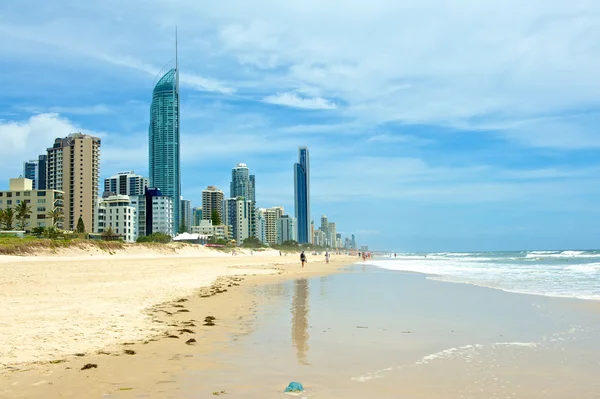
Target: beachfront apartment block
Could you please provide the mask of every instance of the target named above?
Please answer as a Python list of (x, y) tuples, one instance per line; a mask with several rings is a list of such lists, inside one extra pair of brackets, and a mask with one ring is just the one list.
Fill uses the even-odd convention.
[(285, 212), (283, 206), (278, 206), (270, 208), (264, 210), (265, 228), (265, 236), (266, 244), (271, 245), (277, 245), (278, 242), (277, 237), (277, 220), (283, 216)]
[(64, 229), (74, 231), (79, 218), (81, 217), (88, 232), (92, 230), (97, 224), (96, 217), (98, 202), (100, 158), (100, 148), (101, 142), (99, 138), (80, 133), (74, 133), (64, 138), (57, 138), (53, 146), (47, 149), (46, 182), (47, 189), (60, 191), (64, 192)]
[(228, 198), (223, 201), (224, 224), (231, 226), (232, 239), (236, 241), (236, 245), (241, 246), (244, 240), (250, 236), (250, 228), (253, 215), (253, 201), (249, 200), (244, 197), (239, 197), (235, 198)]
[[(25, 225), (25, 231), (29, 231), (35, 227), (54, 227), (62, 228), (63, 222), (62, 216), (55, 219), (49, 214), (57, 210), (57, 216), (62, 215), (64, 192), (57, 190), (37, 190), (33, 189), (33, 183), (31, 179), (23, 178), (19, 178), (9, 179), (9, 190), (5, 191), (0, 191), (0, 210), (11, 208), (14, 210), (22, 201), (30, 205), (31, 211), (26, 220)], [(12, 226), (17, 228), (16, 217)]]
[(209, 186), (204, 190), (202, 192), (202, 220), (212, 220), (213, 211), (217, 211), (219, 217), (223, 222), (223, 208), (224, 192), (214, 186)]
[(226, 225), (218, 225), (214, 226), (211, 220), (201, 220), (198, 226), (192, 226), (192, 234), (198, 234), (211, 236), (217, 239), (223, 239), (228, 241), (232, 239), (231, 233), (230, 226)]
[(114, 235), (126, 242), (135, 242), (137, 238), (137, 233), (138, 223), (136, 206), (131, 201), (129, 196), (125, 195), (112, 195), (99, 199), (98, 214), (98, 221), (97, 232), (102, 233), (111, 230)]
[(163, 195), (160, 189), (156, 188), (147, 188), (144, 196), (136, 196), (130, 197), (131, 203), (136, 208), (137, 224), (137, 237), (150, 235), (154, 233), (161, 233), (174, 236), (173, 223), (174, 213), (173, 200), (169, 197)]
[(143, 176), (136, 174), (132, 171), (124, 171), (105, 179), (104, 182), (104, 192), (118, 195), (137, 196), (145, 194), (145, 190), (149, 185), (149, 180)]
[(277, 243), (282, 244), (287, 241), (298, 241), (298, 231), (297, 222), (296, 218), (292, 217), (288, 215), (283, 215), (276, 221), (277, 237)]

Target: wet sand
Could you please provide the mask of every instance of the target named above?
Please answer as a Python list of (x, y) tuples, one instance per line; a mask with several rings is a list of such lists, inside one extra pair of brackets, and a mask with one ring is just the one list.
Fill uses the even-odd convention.
[(181, 380), (181, 398), (202, 398), (207, 381), (211, 390), (227, 392), (229, 398), (285, 398), (282, 392), (289, 381), (300, 381), (307, 390), (301, 397), (314, 398), (502, 398), (597, 398), (600, 387), (597, 376), (600, 372), (600, 310), (597, 303), (593, 302), (516, 294), (476, 286), (427, 280), (424, 275), (386, 271), (358, 266), (346, 273), (284, 282), (268, 286), (257, 286), (254, 293), (256, 298), (271, 298), (269, 304), (259, 307), (252, 333), (231, 344), (234, 352), (212, 354), (215, 370), (187, 370)]
[(276, 252), (232, 255), (209, 251), (205, 253), (164, 254), (144, 256), (122, 254), (115, 256), (97, 254), (89, 259), (84, 255), (40, 258), (8, 257), (0, 259), (0, 389), (0, 398), (83, 398), (133, 397), (176, 398), (180, 394), (176, 377), (189, 367), (211, 369), (215, 367), (207, 355), (217, 350), (221, 353), (227, 352), (233, 339), (251, 331), (253, 318), (258, 302), (248, 292), (249, 287), (289, 276), (304, 276), (335, 272), (340, 266), (353, 262), (354, 258), (338, 256), (328, 265), (309, 255), (309, 268), (301, 269), (296, 255), (281, 256)]

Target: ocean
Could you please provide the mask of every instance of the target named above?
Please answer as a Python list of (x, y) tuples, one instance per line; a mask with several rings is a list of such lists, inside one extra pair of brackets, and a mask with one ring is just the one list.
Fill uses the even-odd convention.
[(589, 251), (532, 251), (508, 252), (439, 253), (405, 253), (376, 258), (367, 263), (377, 267), (390, 270), (416, 272), (430, 275), (431, 279), (449, 282), (472, 284), (512, 292), (557, 297), (600, 300), (600, 250)]

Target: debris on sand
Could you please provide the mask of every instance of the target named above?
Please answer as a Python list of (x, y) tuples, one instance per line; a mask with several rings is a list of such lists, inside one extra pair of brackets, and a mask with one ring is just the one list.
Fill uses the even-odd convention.
[(82, 370), (86, 370), (99, 367), (96, 365), (98, 364), (87, 363), (89, 364), (85, 364), (81, 369)]

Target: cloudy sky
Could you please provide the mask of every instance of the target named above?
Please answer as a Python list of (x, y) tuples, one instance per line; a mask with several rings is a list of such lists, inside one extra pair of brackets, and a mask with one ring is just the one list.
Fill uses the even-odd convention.
[(142, 0), (87, 2), (76, 0), (23, 0), (2, 2), (0, 12), (0, 188), (8, 187), (7, 179), (22, 174), (22, 162), (41, 153), (57, 138), (78, 130), (102, 137), (102, 178), (126, 169), (147, 175), (147, 133), (152, 85), (162, 66), (174, 60), (174, 30), (178, 25), (181, 80), (182, 183), (184, 196), (199, 207), (202, 189), (213, 184), (228, 192), (231, 167), (245, 161), (257, 177), (257, 200), (260, 207), (282, 205), (293, 215), (293, 167), (300, 144), (309, 146), (311, 157), (312, 217), (316, 221), (325, 213), (344, 234), (356, 233), (359, 242), (375, 248), (422, 251), (599, 248), (600, 228), (600, 3), (596, 0), (549, 1), (395, 0), (202, 0)]

